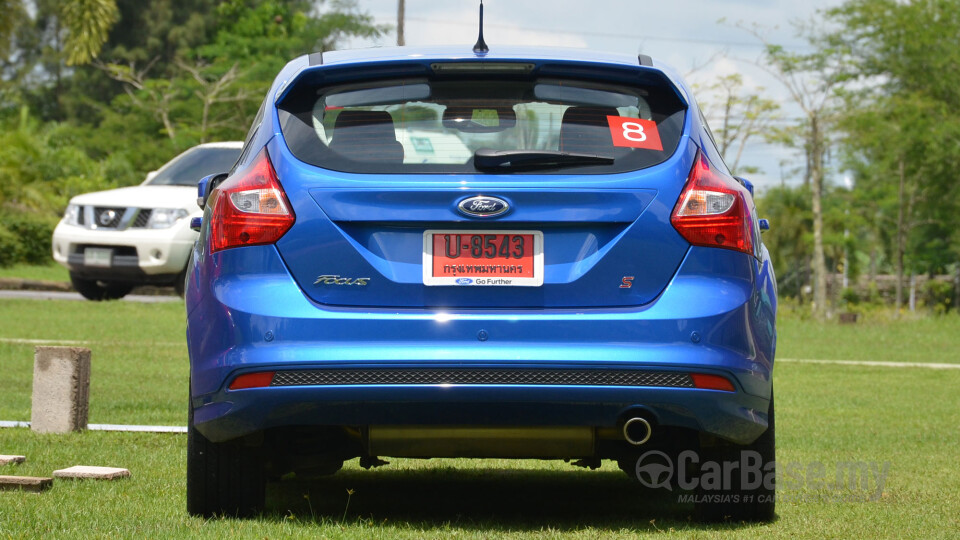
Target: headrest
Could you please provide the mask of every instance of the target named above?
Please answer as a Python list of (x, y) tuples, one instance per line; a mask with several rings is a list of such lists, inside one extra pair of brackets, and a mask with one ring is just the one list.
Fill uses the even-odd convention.
[(388, 135), (395, 140), (395, 130), (392, 117), (387, 111), (349, 111), (345, 110), (340, 112), (335, 121), (333, 137), (335, 139), (342, 128), (345, 128), (344, 133), (352, 132), (357, 128), (364, 128), (360, 130), (367, 134)]
[(566, 109), (562, 118), (562, 125), (571, 124), (577, 124), (597, 126), (608, 126), (607, 116), (619, 116), (619, 112), (615, 108), (609, 107), (577, 106)]

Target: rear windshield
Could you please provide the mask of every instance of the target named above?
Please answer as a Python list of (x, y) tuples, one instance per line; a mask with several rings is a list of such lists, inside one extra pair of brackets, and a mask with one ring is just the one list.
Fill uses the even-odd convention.
[(518, 80), (472, 79), (465, 77), (454, 80), (404, 79), (316, 88), (282, 104), (278, 110), (283, 134), (290, 151), (301, 161), (328, 169), (347, 172), (372, 173), (480, 173), (498, 172), (605, 174), (643, 169), (665, 161), (678, 147), (686, 107), (669, 88), (653, 87), (648, 88), (553, 78)]
[(241, 148), (229, 148), (203, 147), (201, 148), (193, 148), (182, 154), (163, 167), (156, 176), (146, 184), (151, 185), (171, 185), (196, 187), (199, 180), (205, 176), (229, 171), (240, 155)]

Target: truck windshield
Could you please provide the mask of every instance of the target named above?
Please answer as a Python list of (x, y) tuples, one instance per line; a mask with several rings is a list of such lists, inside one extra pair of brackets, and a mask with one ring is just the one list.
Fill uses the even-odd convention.
[(195, 147), (180, 155), (161, 169), (157, 175), (146, 184), (149, 185), (166, 185), (189, 186), (195, 187), (200, 179), (207, 175), (229, 171), (237, 160), (241, 150), (237, 148)]

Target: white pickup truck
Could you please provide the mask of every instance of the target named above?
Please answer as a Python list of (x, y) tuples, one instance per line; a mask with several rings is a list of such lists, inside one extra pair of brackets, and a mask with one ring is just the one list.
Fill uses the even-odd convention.
[(141, 185), (79, 195), (71, 199), (62, 219), (54, 231), (52, 245), (54, 259), (69, 269), (72, 284), (79, 293), (89, 300), (105, 300), (121, 298), (138, 285), (173, 285), (182, 296), (185, 270), (189, 254), (198, 234), (190, 229), (190, 218), (203, 215), (197, 204), (197, 182), (205, 175), (230, 171), (240, 154), (242, 142), (204, 143), (185, 151), (149, 175)]

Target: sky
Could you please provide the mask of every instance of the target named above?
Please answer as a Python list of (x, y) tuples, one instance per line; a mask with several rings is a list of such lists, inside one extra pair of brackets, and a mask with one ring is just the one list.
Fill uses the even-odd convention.
[[(748, 89), (782, 104), (784, 117), (793, 118), (799, 114), (780, 83), (754, 64), (762, 51), (759, 40), (738, 26), (759, 27), (767, 40), (797, 51), (810, 50), (795, 35), (792, 22), (809, 21), (818, 11), (842, 4), (840, 0), (678, 0), (671, 2), (632, 0), (484, 0), (485, 38), (488, 45), (532, 45), (573, 47), (635, 54), (641, 52), (672, 66), (691, 83), (707, 86), (718, 76), (740, 72)], [(473, 44), (477, 36), (479, 2), (475, 0), (406, 0), (405, 40), (408, 46), (426, 45)], [(764, 143), (757, 139), (745, 149), (741, 164), (760, 167), (762, 171), (747, 176), (759, 189), (783, 183), (794, 184), (801, 180), (803, 159), (797, 152)], [(373, 16), (377, 23), (395, 26), (397, 18), (397, 0), (357, 0), (359, 8)], [(358, 39), (346, 43), (349, 48), (396, 45), (396, 33), (392, 32), (374, 40)], [(705, 95), (697, 95), (701, 103), (710, 98)]]

